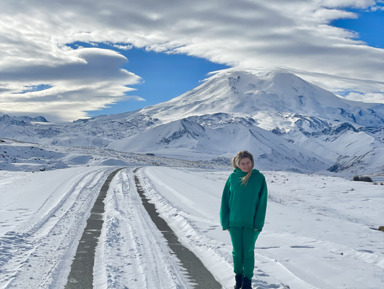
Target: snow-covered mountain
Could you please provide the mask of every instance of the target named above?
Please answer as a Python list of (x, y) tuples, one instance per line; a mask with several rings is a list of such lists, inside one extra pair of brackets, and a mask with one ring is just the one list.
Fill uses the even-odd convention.
[(35, 117), (23, 116), (14, 116), (4, 115), (0, 117), (0, 122), (2, 122), (14, 124), (25, 125), (29, 124), (33, 122), (47, 123), (48, 121), (42, 116)]
[(126, 152), (141, 152), (187, 159), (227, 159), (239, 150), (248, 149), (255, 154), (258, 167), (264, 169), (315, 171), (328, 169), (333, 172), (364, 173), (384, 172), (384, 105), (356, 102), (343, 99), (286, 71), (273, 70), (265, 71), (241, 71), (230, 69), (215, 73), (202, 84), (194, 89), (169, 101), (145, 108), (137, 111), (82, 120), (69, 124), (42, 124), (29, 121), (22, 123), (10, 123), (10, 117), (0, 118), (0, 136), (25, 141), (30, 141), (48, 145), (105, 147)]
[(144, 151), (174, 157), (183, 157), (196, 158), (197, 153), (199, 158), (211, 158), (215, 156), (233, 157), (234, 152), (245, 149), (253, 152), (257, 164), (265, 169), (272, 169), (277, 168), (285, 170), (314, 171), (327, 168), (331, 163), (326, 159), (319, 156), (311, 156), (311, 152), (305, 150), (297, 147), (278, 136), (257, 126), (252, 118), (242, 117), (235, 117), (229, 114), (218, 114), (211, 115), (193, 116), (174, 121), (151, 128), (139, 134), (126, 138), (112, 142), (108, 147), (119, 151), (127, 151), (140, 152)]
[(345, 100), (338, 97), (332, 93), (307, 82), (293, 74), (276, 70), (264, 72), (246, 71), (239, 71), (230, 69), (216, 74), (211, 77), (202, 85), (184, 94), (169, 101), (143, 109), (140, 113), (153, 116), (164, 121), (169, 121), (195, 115), (201, 115), (217, 113), (228, 113), (252, 116), (261, 123), (268, 117), (272, 118), (272, 122), (276, 124), (276, 119), (289, 115), (300, 115), (320, 118), (334, 122), (351, 122), (363, 126), (376, 126), (384, 124), (384, 104), (370, 104)]
[(170, 101), (142, 109), (134, 114), (156, 119), (156, 125), (148, 128), (145, 132), (113, 142), (107, 147), (127, 151), (143, 151), (171, 155), (195, 152), (211, 155), (228, 156), (241, 149), (247, 149), (254, 152), (257, 157), (257, 163), (266, 168), (286, 169), (295, 167), (300, 170), (304, 167), (311, 170), (315, 167), (323, 170), (325, 166), (333, 172), (349, 171), (354, 173), (383, 171), (384, 156), (382, 152), (384, 115), (384, 105), (355, 102), (343, 99), (288, 72), (273, 71), (263, 72), (228, 70), (213, 75), (198, 87)]

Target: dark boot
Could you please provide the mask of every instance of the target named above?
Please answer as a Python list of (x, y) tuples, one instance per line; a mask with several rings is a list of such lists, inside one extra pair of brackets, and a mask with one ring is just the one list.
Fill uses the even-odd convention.
[(235, 276), (236, 284), (234, 287), (234, 289), (241, 289), (243, 282), (243, 276), (240, 274), (239, 274)]
[(251, 284), (251, 280), (246, 277), (244, 277), (243, 280), (243, 287), (240, 288), (242, 289), (252, 289)]

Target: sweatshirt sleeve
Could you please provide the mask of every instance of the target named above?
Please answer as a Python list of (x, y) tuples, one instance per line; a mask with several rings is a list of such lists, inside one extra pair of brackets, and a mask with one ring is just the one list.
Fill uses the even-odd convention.
[(267, 203), (267, 185), (264, 177), (263, 180), (263, 184), (259, 193), (259, 200), (257, 206), (253, 224), (254, 228), (260, 231), (262, 231), (264, 225), (266, 213)]
[(229, 206), (230, 186), (230, 178), (228, 178), (225, 185), (222, 196), (220, 214), (220, 219), (223, 230), (227, 230), (229, 227)]

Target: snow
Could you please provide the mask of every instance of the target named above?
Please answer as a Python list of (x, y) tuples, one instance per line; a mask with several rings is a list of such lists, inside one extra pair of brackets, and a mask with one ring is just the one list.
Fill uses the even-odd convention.
[[(269, 189), (269, 200), (265, 227), (256, 244), (256, 265), (253, 286), (262, 289), (276, 288), (307, 289), (352, 288), (378, 289), (384, 286), (384, 253), (383, 232), (373, 229), (383, 225), (383, 186), (326, 176), (282, 172), (264, 171)], [(96, 253), (94, 288), (187, 288), (191, 285), (185, 272), (174, 255), (170, 253), (164, 238), (154, 225), (142, 205), (133, 180), (134, 174), (139, 178), (146, 195), (156, 206), (159, 213), (176, 233), (181, 242), (198, 256), (224, 288), (233, 288), (233, 279), (230, 237), (226, 231), (222, 231), (219, 221), (219, 211), (222, 189), (230, 170), (216, 170), (199, 168), (145, 166), (134, 173), (133, 166), (121, 170), (112, 181), (105, 202), (104, 224)], [(66, 282), (71, 262), (91, 208), (99, 190), (107, 176), (116, 167), (108, 166), (76, 167), (35, 173), (0, 171), (0, 288), (62, 288)]]
[[(333, 163), (320, 156), (292, 144), (271, 132), (262, 129), (254, 125), (251, 119), (243, 118), (233, 118), (225, 113), (201, 117), (192, 117), (151, 128), (140, 134), (115, 141), (108, 145), (107, 148), (122, 151), (138, 152), (142, 151), (155, 153), (156, 155), (169, 156), (180, 156), (184, 159), (189, 159), (193, 158), (205, 160), (210, 159), (214, 156), (218, 156), (235, 155), (238, 150), (247, 150), (254, 151), (254, 155), (257, 162), (265, 169), (269, 169), (298, 170), (308, 172), (318, 171), (330, 167)], [(200, 125), (196, 122), (202, 122), (205, 126)]]
[(0, 240), (1, 252), (0, 263), (1, 273), (0, 288), (61, 288), (65, 283), (65, 277), (69, 273), (70, 265), (86, 222), (89, 212), (101, 187), (111, 168), (99, 167), (74, 168), (35, 173), (15, 172), (0, 172), (0, 196), (1, 200), (0, 215)]
[[(292, 288), (382, 288), (384, 277), (381, 273), (384, 268), (382, 233), (371, 229), (371, 227), (377, 228), (382, 220), (383, 194), (383, 187), (362, 183), (357, 183), (339, 178), (305, 175), (281, 172), (265, 172), (270, 192), (266, 225), (257, 243), (256, 263), (260, 271), (256, 272), (256, 284), (287, 284)], [(229, 172), (197, 172), (168, 169), (148, 168), (145, 172), (154, 184), (159, 196), (154, 195), (154, 201), (161, 213), (178, 232), (182, 232), (179, 237), (196, 252), (205, 255), (213, 250), (210, 257), (215, 265), (211, 270), (217, 269), (216, 277), (224, 284), (230, 284), (233, 277), (228, 270), (232, 261), (229, 236), (218, 226), (218, 214), (222, 187)], [(218, 267), (218, 255), (222, 259)], [(214, 244), (218, 241), (225, 244)], [(260, 288), (275, 288), (266, 286)], [(371, 287), (367, 287), (368, 280)]]
[[(257, 167), (265, 174), (269, 189), (269, 199), (266, 224), (256, 244), (256, 265), (253, 286), (259, 289), (384, 289), (384, 233), (377, 229), (383, 222), (384, 121), (384, 105), (346, 101), (283, 70), (240, 71), (230, 69), (214, 74), (198, 87), (170, 101), (137, 111), (76, 121), (71, 124), (51, 124), (40, 118), (2, 116), (0, 123), (0, 289), (19, 288), (64, 288), (71, 263), (91, 209), (100, 189), (110, 172), (123, 166), (111, 183), (105, 202), (104, 222), (96, 254), (93, 283), (95, 288), (193, 288), (189, 275), (168, 247), (167, 242), (146, 213), (136, 189), (134, 177), (138, 177), (146, 195), (177, 235), (180, 241), (200, 258), (224, 288), (233, 288), (232, 249), (228, 233), (220, 229), (219, 212), (222, 188), (230, 172), (229, 159), (239, 150), (248, 149), (254, 154)], [(329, 175), (336, 173), (340, 176), (369, 175), (378, 183), (355, 182)]]
[(170, 122), (191, 116), (198, 116), (217, 113), (233, 113), (239, 115), (257, 115), (258, 111), (273, 115), (273, 122), (279, 121), (276, 117), (276, 113), (289, 113), (306, 115), (328, 119), (333, 121), (337, 119), (341, 121), (354, 122), (361, 125), (370, 126), (382, 125), (383, 119), (384, 105), (372, 104), (350, 101), (343, 99), (328, 91), (306, 81), (285, 69), (256, 69), (249, 70), (227, 69), (219, 72), (208, 78), (204, 83), (192, 90), (169, 101), (142, 109), (140, 113), (160, 120), (165, 123)]
[(136, 192), (132, 171), (126, 170), (118, 173), (112, 182), (105, 203), (104, 226), (102, 230), (100, 243), (96, 251), (94, 288), (186, 288), (189, 283), (181, 269), (176, 258), (170, 252), (166, 241), (149, 217), (142, 205), (140, 197)]

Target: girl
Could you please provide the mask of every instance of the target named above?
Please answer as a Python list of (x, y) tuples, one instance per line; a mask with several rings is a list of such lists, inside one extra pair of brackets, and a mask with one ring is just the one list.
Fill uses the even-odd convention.
[(265, 178), (258, 170), (253, 169), (254, 165), (254, 159), (251, 153), (247, 151), (241, 151), (233, 158), (232, 163), (234, 170), (228, 178), (223, 191), (220, 214), (221, 223), (223, 230), (229, 230), (233, 247), (233, 259), (236, 284), (234, 289), (250, 289), (253, 275), (254, 265), (254, 249), (256, 240), (264, 225), (267, 202), (267, 188)]

